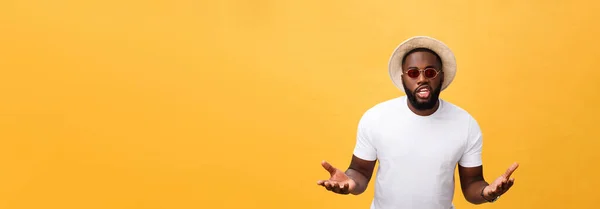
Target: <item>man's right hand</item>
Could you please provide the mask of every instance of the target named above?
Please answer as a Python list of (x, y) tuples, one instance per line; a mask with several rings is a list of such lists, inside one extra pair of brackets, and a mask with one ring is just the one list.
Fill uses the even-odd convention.
[(326, 189), (335, 193), (342, 194), (348, 194), (352, 192), (356, 187), (356, 182), (347, 175), (346, 176), (345, 172), (334, 167), (325, 161), (320, 164), (330, 173), (330, 178), (327, 180), (318, 180), (317, 184), (322, 186), (326, 188)]

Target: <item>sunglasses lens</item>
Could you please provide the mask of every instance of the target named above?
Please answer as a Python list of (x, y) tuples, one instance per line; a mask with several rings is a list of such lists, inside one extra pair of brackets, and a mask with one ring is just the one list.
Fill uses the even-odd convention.
[(407, 71), (407, 75), (412, 78), (414, 78), (418, 77), (420, 73), (419, 72), (418, 70), (412, 69)]
[(426, 69), (424, 72), (425, 77), (429, 78), (433, 78), (437, 75), (437, 71), (436, 71), (433, 69)]

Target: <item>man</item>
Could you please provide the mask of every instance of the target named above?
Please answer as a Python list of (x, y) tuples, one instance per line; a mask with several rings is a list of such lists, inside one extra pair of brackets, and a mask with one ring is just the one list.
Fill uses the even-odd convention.
[(484, 181), (481, 156), (482, 144), (482, 134), (477, 122), (470, 114), (461, 108), (439, 98), (439, 94), (448, 87), (454, 78), (456, 71), (456, 64), (453, 52), (443, 43), (430, 37), (418, 36), (409, 39), (399, 45), (393, 53), (389, 62), (389, 73), (395, 86), (406, 93), (406, 95), (380, 103), (366, 111), (359, 122), (355, 147), (349, 168), (344, 172), (323, 161), (322, 165), (331, 175), (328, 180), (319, 180), (318, 184), (335, 193), (359, 195), (365, 191), (371, 178), (377, 160), (379, 165), (375, 186), (375, 195), (370, 209), (450, 209), (455, 207), (452, 202), (454, 194), (454, 172), (457, 164), (460, 178), (460, 185), (465, 198), (469, 203), (478, 204), (495, 201), (513, 185), (515, 179), (510, 177), (519, 164), (515, 163), (494, 181), (490, 183)]

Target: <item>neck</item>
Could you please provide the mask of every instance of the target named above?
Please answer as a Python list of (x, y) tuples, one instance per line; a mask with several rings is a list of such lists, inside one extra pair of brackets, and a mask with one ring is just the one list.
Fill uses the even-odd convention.
[(422, 110), (416, 109), (407, 99), (408, 106), (411, 111), (417, 115), (422, 116), (427, 116), (431, 115), (437, 111), (439, 107), (440, 103), (439, 100), (437, 101), (433, 108), (429, 109)]

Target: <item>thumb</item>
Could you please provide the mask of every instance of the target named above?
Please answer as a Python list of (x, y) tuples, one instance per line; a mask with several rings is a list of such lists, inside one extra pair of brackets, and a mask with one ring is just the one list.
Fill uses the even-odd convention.
[(332, 176), (336, 171), (337, 169), (335, 168), (327, 162), (326, 161), (322, 161), (322, 163), (321, 163), (324, 169), (325, 168)]

